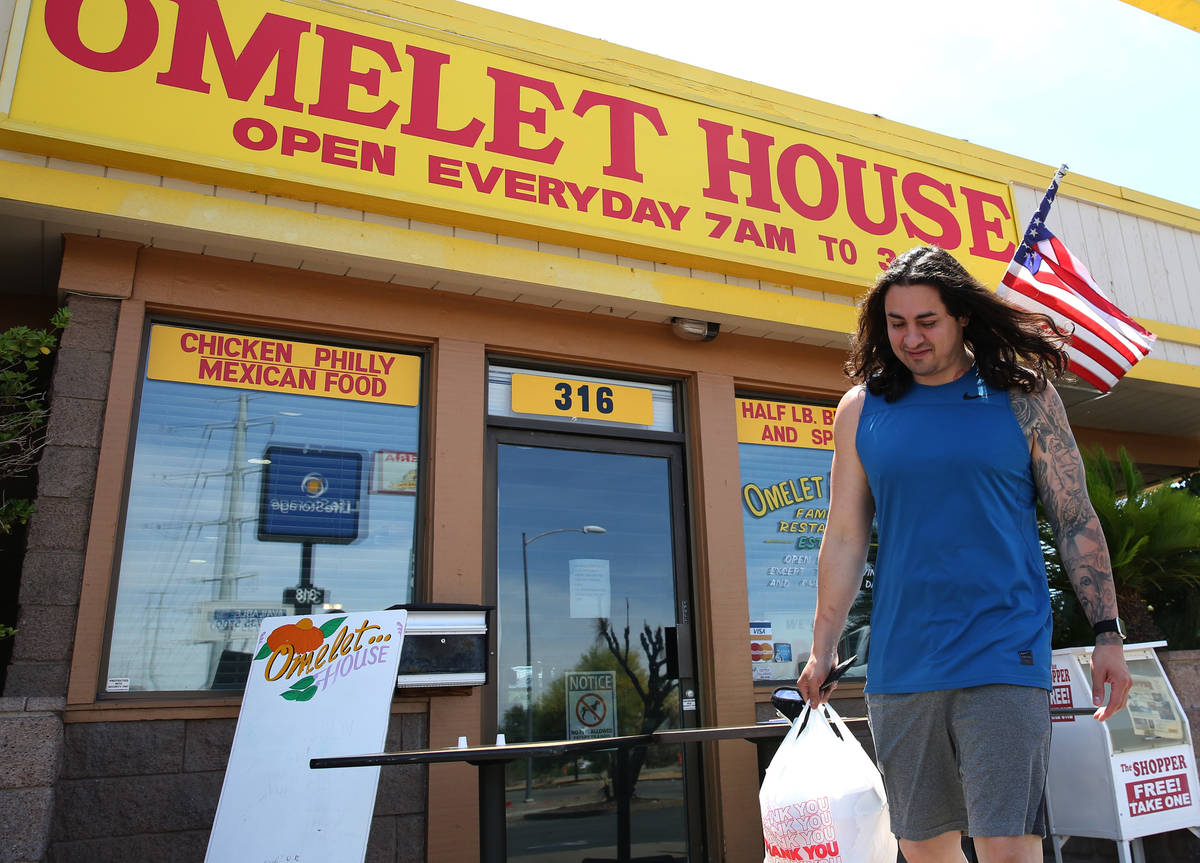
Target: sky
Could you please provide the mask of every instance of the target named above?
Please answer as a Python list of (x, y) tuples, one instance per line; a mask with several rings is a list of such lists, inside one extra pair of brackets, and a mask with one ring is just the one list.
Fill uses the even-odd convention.
[(1055, 167), (1065, 161), (1073, 172), (1200, 209), (1200, 173), (1194, 161), (1200, 138), (1200, 34), (1117, 0), (1005, 0), (988, 4), (951, 0), (744, 0), (736, 4), (699, 0), (604, 0), (600, 4), (569, 0), (471, 0), (476, 5), (958, 138)]

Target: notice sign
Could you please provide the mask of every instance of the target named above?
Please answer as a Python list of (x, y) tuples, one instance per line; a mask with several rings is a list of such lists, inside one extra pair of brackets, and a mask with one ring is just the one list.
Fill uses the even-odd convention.
[(570, 559), (569, 565), (570, 618), (606, 618), (610, 616), (611, 604), (611, 584), (610, 561), (606, 559)]
[(569, 740), (595, 739), (617, 736), (617, 712), (615, 692), (615, 673), (611, 671), (574, 671), (566, 673), (566, 698), (567, 736)]
[(273, 446), (265, 449), (258, 532), (259, 540), (347, 544), (358, 538), (361, 491), (362, 456), (353, 451), (311, 450)]
[(406, 610), (349, 614), (276, 617), (262, 621), (207, 852), (206, 863), (277, 861), (363, 861), (379, 778), (379, 767), (312, 771), (310, 758), (379, 752), (384, 746), (407, 614)]
[(418, 404), (420, 361), (416, 356), (247, 335), (214, 332), (161, 325), (152, 326), (146, 376), (150, 379), (381, 403), (412, 406)]

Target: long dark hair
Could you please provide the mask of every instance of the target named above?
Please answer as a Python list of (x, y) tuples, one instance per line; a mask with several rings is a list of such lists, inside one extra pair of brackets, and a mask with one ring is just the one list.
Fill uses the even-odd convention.
[(981, 376), (990, 386), (1006, 390), (1017, 386), (1026, 393), (1043, 390), (1048, 377), (1058, 377), (1066, 371), (1067, 359), (1064, 344), (1070, 338), (1048, 316), (1025, 311), (1006, 303), (969, 274), (953, 256), (939, 247), (925, 246), (912, 249), (896, 258), (860, 303), (857, 329), (844, 370), (854, 382), (864, 382), (870, 392), (892, 402), (904, 394), (913, 382), (912, 372), (894, 355), (888, 337), (884, 305), (887, 292), (892, 286), (928, 285), (937, 289), (949, 315), (968, 320), (963, 333), (966, 346), (972, 353)]

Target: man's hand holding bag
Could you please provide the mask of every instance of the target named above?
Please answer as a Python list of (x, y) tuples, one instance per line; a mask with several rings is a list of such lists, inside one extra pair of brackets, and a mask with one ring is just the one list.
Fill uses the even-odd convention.
[(834, 709), (827, 705), (814, 710), (806, 706), (781, 744), (768, 769), (759, 795), (766, 851), (764, 863), (784, 863), (788, 861), (827, 861), (831, 863), (896, 863), (897, 843), (890, 831), (888, 807), (880, 773)]

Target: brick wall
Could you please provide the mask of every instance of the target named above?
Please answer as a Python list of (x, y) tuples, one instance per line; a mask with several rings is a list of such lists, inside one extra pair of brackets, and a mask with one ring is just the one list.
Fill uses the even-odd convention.
[(49, 394), (51, 414), (47, 429), (47, 439), (38, 470), (37, 511), (29, 523), (19, 598), (18, 630), (4, 690), (6, 696), (65, 697), (88, 531), (119, 305), (119, 301), (74, 294), (67, 303), (73, 317), (62, 337)]
[(73, 321), (62, 336), (49, 393), (51, 412), (44, 449), (38, 471), (36, 511), (28, 527), (19, 598), (18, 629), (0, 703), (0, 863), (22, 863), (43, 860), (50, 832), (56, 782), (63, 759), (63, 714), (81, 582), (119, 304), (114, 300), (75, 295), (68, 302)]
[(22, 863), (42, 860), (49, 831), (54, 784), (59, 772), (63, 749), (63, 728), (61, 714), (65, 704), (65, 698), (26, 697), (2, 697), (0, 701), (0, 863)]
[(1200, 650), (1159, 650), (1158, 657), (1171, 684), (1188, 718), (1194, 753), (1196, 750), (1197, 734), (1200, 734)]
[[(160, 860), (191, 863), (203, 862), (235, 728), (234, 719), (68, 723), (65, 728), (61, 774), (55, 790), (48, 863), (142, 863)], [(413, 863), (424, 859), (426, 768), (422, 766), (382, 767), (366, 860), (370, 863)], [(424, 748), (428, 740), (426, 714), (393, 714), (386, 743), (389, 750)]]

